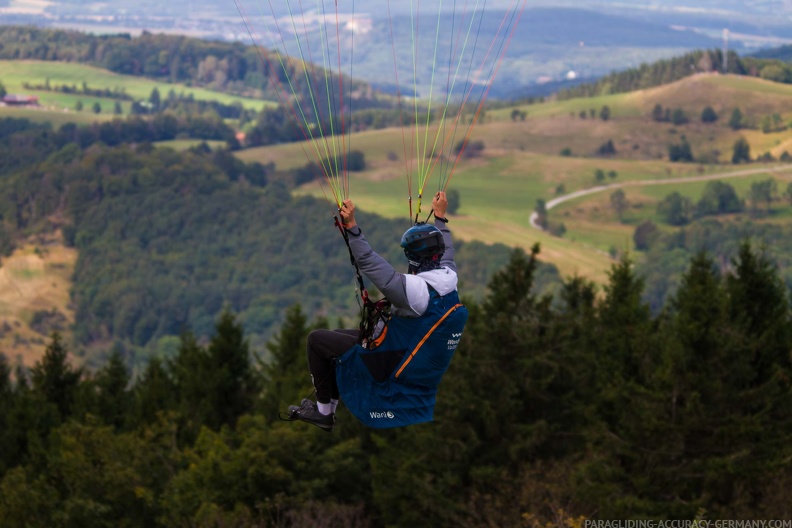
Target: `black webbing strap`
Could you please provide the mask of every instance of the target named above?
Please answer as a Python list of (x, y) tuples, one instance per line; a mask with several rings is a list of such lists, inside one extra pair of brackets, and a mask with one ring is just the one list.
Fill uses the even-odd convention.
[(349, 254), (351, 263), (355, 269), (356, 277), (360, 289), (363, 305), (361, 308), (361, 320), (359, 326), (359, 334), (358, 343), (362, 344), (369, 339), (378, 321), (383, 318), (383, 313), (391, 304), (384, 299), (374, 303), (370, 298), (364, 283), (363, 278), (350, 246), (348, 233), (339, 220), (338, 216), (334, 216), (335, 225), (341, 233), (347, 247)]
[(339, 220), (338, 216), (334, 216), (335, 225), (341, 233), (347, 247), (349, 254), (351, 263), (355, 269), (356, 276), (361, 293), (361, 296), (363, 300), (364, 306), (371, 302), (368, 297), (368, 293), (365, 287), (361, 272), (352, 252), (349, 240), (349, 236), (345, 229)]

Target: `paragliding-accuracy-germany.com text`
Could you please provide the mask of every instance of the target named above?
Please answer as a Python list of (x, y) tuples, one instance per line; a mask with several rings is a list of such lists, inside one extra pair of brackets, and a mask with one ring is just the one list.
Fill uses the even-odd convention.
[(792, 520), (694, 520), (686, 519), (684, 520), (584, 520), (583, 524), (583, 528), (792, 528)]

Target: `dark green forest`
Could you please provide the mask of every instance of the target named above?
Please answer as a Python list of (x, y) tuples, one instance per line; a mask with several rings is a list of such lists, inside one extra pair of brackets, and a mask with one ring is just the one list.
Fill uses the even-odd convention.
[(154, 357), (139, 377), (131, 379), (121, 350), (113, 351), (106, 365), (93, 373), (73, 366), (63, 341), (54, 334), (43, 359), (28, 371), (0, 362), (0, 523), (4, 526), (440, 526), (580, 526), (582, 519), (788, 519), (792, 514), (792, 445), (791, 329), (789, 295), (773, 263), (744, 243), (732, 260), (729, 274), (717, 273), (714, 260), (701, 251), (690, 260), (675, 294), (656, 318), (641, 300), (643, 283), (626, 257), (612, 267), (609, 282), (598, 297), (595, 286), (581, 278), (566, 279), (557, 297), (535, 295), (536, 254), (513, 253), (508, 264), (490, 278), (488, 294), (481, 303), (469, 302), (470, 318), (457, 353), (441, 385), (434, 423), (383, 431), (364, 429), (341, 405), (332, 435), (306, 424), (280, 422), (277, 412), (311, 393), (304, 353), (308, 330), (329, 325), (325, 318), (310, 322), (298, 304), (288, 309), (286, 321), (266, 347), (272, 362), (260, 362), (262, 350), (251, 349), (239, 320), (228, 310), (217, 319), (212, 338), (202, 346), (190, 332), (182, 333), (177, 353), (170, 359)]

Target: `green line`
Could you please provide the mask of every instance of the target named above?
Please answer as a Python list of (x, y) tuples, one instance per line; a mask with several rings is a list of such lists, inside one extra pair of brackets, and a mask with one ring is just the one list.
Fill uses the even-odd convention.
[[(333, 72), (328, 66), (330, 62), (329, 53), (329, 41), (325, 25), (325, 14), (323, 1), (321, 4), (321, 11), (319, 8), (320, 0), (317, 0), (317, 10), (321, 13), (322, 19), (322, 23), (320, 23), (320, 39), (322, 47), (322, 54), (325, 77), (325, 86), (327, 98), (331, 134), (333, 150), (333, 162), (335, 165), (335, 176), (338, 180), (339, 190), (341, 187), (341, 179), (338, 156), (338, 139), (335, 133), (333, 111), (331, 97), (330, 82), (331, 76), (328, 76), (328, 71)], [(343, 95), (339, 93), (339, 98)]]
[[(320, 151), (317, 145), (317, 141), (313, 133), (298, 97), (287, 68), (284, 64), (282, 56), (271, 36), (272, 48), (276, 53), (283, 72), (285, 76), (292, 94), (295, 98), (296, 104), (309, 135), (312, 145), (319, 160), (319, 164), (322, 168), (326, 168)], [(260, 14), (268, 34), (272, 35), (273, 33), (270, 29), (266, 21), (266, 17), (261, 9), (260, 3), (256, 2)], [(337, 193), (328, 176), (328, 181), (335, 194), (337, 200)], [(309, 92), (313, 92), (312, 91), (309, 84)], [(279, 30), (278, 34), (282, 36)]]
[[(333, 172), (333, 166), (329, 150), (327, 143), (327, 139), (321, 126), (321, 121), (313, 86), (308, 71), (307, 64), (299, 35), (299, 31), (296, 26), (295, 20), (290, 1), (288, 0), (286, 3), (288, 8), (297, 46), (299, 51), (303, 70), (309, 93), (314, 114), (317, 121), (319, 134), (327, 159), (327, 163), (328, 183), (333, 190), (337, 203), (339, 194), (338, 171)], [(321, 165), (325, 168), (325, 161), (322, 157), (317, 147), (316, 149)], [(327, 95), (329, 101), (329, 92)]]
[[(476, 4), (473, 11), (469, 25), (469, 28), (465, 36), (462, 50), (460, 53), (456, 68), (450, 88), (448, 92), (442, 118), (438, 128), (438, 133), (435, 139), (435, 143), (432, 150), (432, 157), (433, 159), (439, 136), (439, 132), (440, 128), (445, 121), (448, 108), (450, 101), (458, 76), (459, 72), (472, 29), (475, 19), (475, 13), (478, 7), (480, 0), (476, 0)], [(454, 126), (454, 132), (459, 124), (457, 119), (457, 125)], [(461, 105), (460, 110), (460, 118), (463, 108)], [(473, 55), (469, 60), (473, 61)], [(497, 35), (493, 38), (497, 38)], [(440, 183), (442, 184), (442, 179)]]
[[(434, 84), (434, 80), (436, 71), (437, 51), (439, 47), (440, 25), (442, 14), (442, 0), (439, 1), (438, 14), (436, 28), (435, 42), (432, 65), (432, 71), (426, 121), (426, 127), (424, 137), (424, 148), (421, 154), (422, 158), (426, 160), (426, 153), (428, 149), (429, 129), (430, 122)], [(419, 175), (419, 194), (423, 194), (423, 188), (431, 166), (431, 161), (427, 161), (426, 171)]]

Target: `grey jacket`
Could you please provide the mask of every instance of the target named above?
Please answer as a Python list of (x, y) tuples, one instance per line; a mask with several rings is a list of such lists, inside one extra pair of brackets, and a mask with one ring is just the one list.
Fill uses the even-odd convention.
[(450, 231), (443, 220), (435, 220), (435, 226), (441, 230), (446, 248), (440, 263), (440, 269), (424, 272), (414, 275), (397, 272), (386, 260), (373, 251), (359, 227), (348, 230), (350, 247), (361, 271), (383, 294), (392, 303), (392, 314), (401, 317), (417, 317), (423, 315), (428, 306), (429, 298), (428, 284), (441, 295), (445, 295), (457, 289), (458, 280), (454, 260), (454, 250)]

